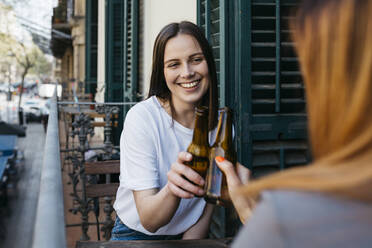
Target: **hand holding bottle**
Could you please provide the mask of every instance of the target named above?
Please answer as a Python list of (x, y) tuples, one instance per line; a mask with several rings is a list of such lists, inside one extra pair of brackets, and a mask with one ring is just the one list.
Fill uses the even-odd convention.
[(245, 167), (237, 162), (235, 167), (230, 161), (223, 158), (224, 157), (217, 156), (215, 160), (220, 170), (224, 173), (226, 177), (229, 194), (236, 210), (242, 223), (244, 223), (251, 216), (253, 205), (254, 207), (254, 201), (243, 196), (241, 194), (237, 193), (237, 189), (246, 184), (249, 183), (250, 170)]
[(195, 171), (184, 163), (188, 162), (192, 160), (192, 155), (187, 152), (180, 152), (178, 155), (177, 161), (171, 165), (171, 170), (167, 173), (168, 181), (167, 186), (172, 193), (176, 196), (182, 198), (191, 198), (195, 196), (204, 196), (203, 184), (204, 186), (204, 179)]
[(205, 200), (209, 203), (215, 204), (227, 207), (231, 202), (227, 187), (226, 178), (217, 166), (215, 160), (216, 157), (219, 156), (224, 157), (229, 160), (232, 164), (236, 164), (236, 154), (235, 149), (233, 145), (233, 117), (232, 110), (227, 107), (219, 109), (219, 119), (218, 121), (216, 138), (214, 144), (210, 147), (209, 158), (209, 165), (206, 176), (206, 186), (205, 184), (206, 195), (204, 196)]

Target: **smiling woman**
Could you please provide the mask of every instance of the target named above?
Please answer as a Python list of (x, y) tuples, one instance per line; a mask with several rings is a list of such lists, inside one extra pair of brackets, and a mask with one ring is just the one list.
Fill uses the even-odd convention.
[(200, 175), (184, 163), (192, 159), (192, 155), (185, 152), (192, 140), (195, 116), (195, 108), (201, 105), (209, 107), (209, 130), (213, 130), (216, 125), (217, 113), (217, 80), (216, 71), (211, 49), (201, 30), (195, 24), (188, 22), (167, 24), (159, 33), (154, 46), (152, 72), (148, 99), (137, 104), (127, 113), (120, 142), (120, 183), (114, 207), (118, 216), (112, 231), (112, 240), (155, 239), (196, 239), (206, 237), (213, 207), (205, 204), (204, 199), (191, 196), (200, 196), (204, 194), (202, 187), (205, 181)]
[[(180, 23), (173, 23), (168, 25), (161, 30), (155, 42), (154, 46), (151, 79), (148, 97), (156, 96), (168, 105), (173, 119), (176, 119), (176, 111), (173, 104), (173, 99), (169, 85), (169, 80), (166, 80), (166, 77), (168, 69), (165, 63), (171, 62), (170, 66), (176, 67), (189, 65), (185, 69), (190, 71), (193, 58), (195, 63), (201, 59), (203, 63), (202, 64), (206, 63), (207, 67), (207, 72), (204, 76), (208, 76), (208, 90), (196, 104), (208, 106), (210, 110), (209, 113), (209, 129), (211, 130), (217, 125), (217, 116), (218, 100), (217, 81), (217, 75), (212, 50), (202, 31), (195, 25), (189, 22), (182, 22)], [(172, 50), (178, 50), (180, 53), (185, 52), (186, 47), (182, 47), (185, 46), (195, 51), (188, 54), (189, 63), (185, 63), (185, 57), (184, 61), (180, 61), (181, 54), (173, 53)], [(191, 74), (197, 72), (189, 71)], [(194, 79), (195, 81), (197, 79), (195, 74)], [(178, 65), (182, 62), (184, 64)]]

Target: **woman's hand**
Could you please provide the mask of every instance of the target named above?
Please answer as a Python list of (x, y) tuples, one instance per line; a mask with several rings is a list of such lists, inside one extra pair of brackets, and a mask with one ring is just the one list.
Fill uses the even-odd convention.
[(237, 212), (242, 223), (244, 223), (250, 216), (254, 205), (254, 201), (238, 193), (237, 194), (237, 189), (249, 182), (250, 174), (250, 170), (245, 167), (238, 162), (235, 168), (230, 161), (226, 160), (221, 156), (216, 157), (216, 162), (218, 166), (225, 175), (226, 176), (229, 193), (234, 206)]
[(204, 193), (203, 186), (205, 182), (203, 178), (196, 172), (189, 167), (184, 164), (186, 162), (192, 160), (192, 155), (187, 152), (179, 152), (177, 161), (171, 165), (171, 170), (167, 173), (168, 181), (167, 186), (172, 193), (176, 196), (182, 198), (191, 198), (196, 195), (201, 197)]

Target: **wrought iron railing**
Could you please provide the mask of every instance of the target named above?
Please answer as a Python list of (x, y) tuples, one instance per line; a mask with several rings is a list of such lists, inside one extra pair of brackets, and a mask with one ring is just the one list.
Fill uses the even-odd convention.
[[(102, 150), (105, 156), (111, 154), (113, 149), (119, 149), (110, 142), (110, 138), (112, 122), (112, 116), (117, 114), (120, 105), (133, 105), (136, 103), (104, 103), (80, 102), (75, 98), (73, 102), (58, 102), (55, 94), (51, 102), (45, 146), (39, 196), (34, 230), (32, 247), (43, 248), (45, 247), (66, 248), (66, 230), (64, 204), (63, 194), (61, 152), (66, 152), (77, 155), (70, 158), (74, 168), (70, 174), (71, 181), (75, 189), (78, 183), (83, 191), (86, 180), (84, 172), (84, 153), (88, 150)], [(77, 145), (60, 149), (59, 124), (59, 111), (58, 106), (69, 106), (80, 112), (90, 105), (95, 105), (94, 112), (103, 115), (105, 120), (103, 128), (105, 138), (103, 144), (97, 147), (90, 147), (88, 143), (88, 136), (93, 136), (92, 123), (92, 119), (86, 114), (82, 113), (78, 113), (71, 125), (71, 130), (67, 131), (70, 138), (78, 137), (78, 141)], [(78, 190), (72, 192), (75, 201), (79, 203), (72, 211), (81, 213), (81, 223), (78, 225), (82, 227), (82, 240), (86, 240), (91, 238), (87, 235), (88, 224), (88, 214), (92, 209), (91, 205), (92, 199), (84, 197), (84, 193), (79, 195)], [(104, 225), (107, 223), (99, 223)]]
[[(72, 226), (81, 226), (82, 232), (81, 240), (89, 240), (88, 231), (89, 225), (97, 225), (97, 236), (100, 240), (99, 230), (98, 226), (102, 226), (101, 230), (103, 231), (105, 239), (109, 238), (113, 222), (111, 215), (113, 211), (111, 204), (112, 197), (105, 197), (104, 213), (106, 217), (104, 222), (99, 222), (97, 216), (99, 213), (98, 199), (88, 197), (85, 191), (86, 187), (89, 183), (94, 183), (95, 178), (88, 178), (85, 172), (85, 153), (92, 150), (101, 150), (102, 160), (110, 160), (115, 150), (118, 151), (119, 147), (113, 145), (111, 141), (112, 128), (114, 125), (114, 116), (118, 116), (121, 106), (125, 105), (130, 106), (135, 104), (135, 102), (120, 103), (114, 102), (99, 103), (93, 102), (80, 102), (74, 90), (73, 101), (62, 101), (58, 102), (61, 114), (65, 116), (64, 120), (66, 137), (65, 138), (65, 147), (60, 151), (64, 153), (65, 161), (71, 161), (68, 165), (68, 173), (72, 187), (71, 195), (73, 199), (73, 207), (68, 210), (74, 214), (80, 214), (81, 218), (81, 222), (77, 224), (68, 224), (67, 227)], [(102, 124), (104, 137), (102, 146), (91, 146), (89, 141), (94, 135), (94, 118), (91, 117), (96, 114), (100, 115), (105, 120)], [(90, 212), (94, 212), (97, 219), (97, 223), (90, 222), (88, 217)], [(110, 175), (106, 175), (106, 182), (110, 181)], [(70, 115), (71, 118), (66, 117)]]

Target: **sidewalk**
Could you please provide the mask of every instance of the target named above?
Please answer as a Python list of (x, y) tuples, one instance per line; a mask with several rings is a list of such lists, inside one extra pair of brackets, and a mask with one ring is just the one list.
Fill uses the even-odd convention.
[(5, 220), (6, 229), (7, 229), (6, 237), (2, 245), (0, 242), (0, 247), (13, 248), (24, 248), (31, 247), (35, 220), (36, 210), (38, 199), (40, 184), (41, 169), (42, 167), (45, 136), (43, 126), (39, 123), (32, 123), (27, 125), (27, 133), (25, 138), (18, 138), (18, 149), (24, 152), (25, 160), (24, 168), (19, 173), (20, 177), (16, 189), (11, 192), (9, 199), (8, 216)]
[[(19, 173), (20, 177), (17, 185), (17, 189), (12, 191), (9, 197), (8, 211), (7, 212), (8, 216), (4, 221), (7, 231), (5, 240), (0, 241), (0, 248), (24, 248), (31, 247), (34, 228), (36, 211), (40, 187), (40, 181), (45, 141), (45, 135), (42, 124), (38, 123), (31, 123), (27, 125), (27, 133), (25, 138), (18, 138), (18, 146), (19, 150), (23, 151), (25, 156), (25, 162), (23, 170)], [(74, 214), (69, 211), (72, 207), (76, 207), (70, 194), (73, 190), (70, 178), (68, 174), (71, 164), (65, 160), (65, 155), (61, 152), (61, 165), (65, 167), (62, 170), (64, 193), (64, 207), (66, 230), (67, 248), (75, 248), (76, 241), (80, 239), (82, 233), (81, 226), (70, 226), (81, 223), (81, 213)], [(97, 230), (96, 225), (90, 225), (88, 233), (91, 240), (97, 240)], [(60, 121), (60, 131), (61, 149), (64, 149), (65, 140), (64, 129)], [(99, 146), (103, 142), (95, 135), (90, 143), (92, 146)], [(92, 211), (89, 215), (89, 222), (93, 223), (97, 222)], [(100, 205), (100, 222), (104, 221), (103, 205)]]

